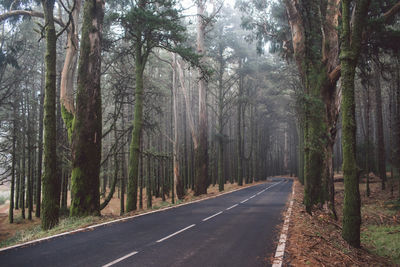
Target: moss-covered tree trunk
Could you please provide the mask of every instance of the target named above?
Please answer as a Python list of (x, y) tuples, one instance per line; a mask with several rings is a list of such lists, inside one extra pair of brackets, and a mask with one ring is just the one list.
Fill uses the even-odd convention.
[(139, 42), (136, 43), (135, 71), (136, 77), (135, 100), (134, 116), (132, 136), (130, 145), (129, 156), (129, 174), (127, 196), (127, 206), (126, 208), (127, 212), (132, 211), (137, 209), (137, 193), (139, 170), (140, 145), (142, 136), (143, 116), (143, 96), (144, 92), (143, 83), (143, 75), (145, 63), (142, 53), (142, 44)]
[(76, 111), (72, 125), (72, 163), (71, 192), (72, 198), (70, 212), (71, 216), (100, 215), (99, 179), (101, 152), (102, 124), (101, 93), (100, 83), (101, 67), (101, 41), (102, 25), (104, 13), (104, 2), (100, 0), (85, 1), (84, 8), (78, 75), (76, 106)]
[(342, 236), (349, 244), (355, 247), (360, 247), (360, 229), (361, 221), (360, 204), (359, 181), (358, 167), (356, 161), (356, 129), (355, 106), (354, 77), (361, 45), (362, 35), (364, 25), (369, 5), (369, 0), (358, 0), (354, 12), (352, 20), (350, 8), (351, 4), (351, 0), (343, 0), (342, 5), (342, 45), (340, 57), (342, 68), (342, 109), (342, 136), (343, 158), (344, 191), (343, 220)]
[[(342, 114), (342, 128), (343, 164), (344, 184), (345, 188), (343, 218), (343, 238), (354, 246), (359, 247), (360, 242), (359, 238), (361, 221), (360, 212), (359, 179), (357, 171), (356, 158), (356, 132), (355, 111), (354, 86), (355, 64), (349, 60), (342, 59), (342, 83), (343, 87)], [(342, 55), (345, 51), (343, 49)]]
[(320, 9), (318, 1), (310, 1), (303, 2), (303, 7), (301, 11), (304, 22), (304, 36), (304, 58), (302, 63), (306, 95), (305, 98), (305, 118), (307, 126), (305, 137), (305, 150), (307, 154), (305, 160), (305, 185), (304, 202), (307, 212), (311, 213), (312, 206), (318, 203), (322, 202), (321, 196), (322, 192), (322, 175), (324, 171), (324, 152), (326, 140), (326, 125), (324, 120), (325, 112), (325, 106), (322, 100), (322, 94), (327, 82), (327, 73), (326, 68), (322, 62), (322, 35), (319, 15)]
[(300, 2), (292, 0), (285, 0), (285, 3), (292, 35), (292, 42), (296, 61), (305, 91), (304, 96), (301, 100), (304, 119), (302, 125), (304, 136), (304, 179), (305, 189), (304, 202), (307, 210), (310, 214), (314, 204), (323, 203), (327, 200), (328, 191), (328, 178), (327, 171), (331, 156), (325, 153), (332, 153), (333, 149), (328, 149), (330, 132), (336, 121), (328, 119), (328, 108), (335, 104), (336, 83), (340, 75), (338, 63), (338, 43), (337, 32), (339, 8), (339, 0), (329, 0), (325, 1), (305, 0)]
[(49, 229), (53, 227), (58, 223), (59, 217), (60, 184), (60, 180), (57, 174), (56, 139), (56, 55), (56, 42), (57, 38), (54, 23), (53, 11), (54, 7), (54, 0), (43, 0), (42, 5), (44, 10), (45, 18), (46, 53), (45, 58), (45, 66), (46, 70), (45, 87), (44, 114), (44, 170), (42, 178), (43, 186), (43, 195), (41, 217), (41, 223), (42, 229)]

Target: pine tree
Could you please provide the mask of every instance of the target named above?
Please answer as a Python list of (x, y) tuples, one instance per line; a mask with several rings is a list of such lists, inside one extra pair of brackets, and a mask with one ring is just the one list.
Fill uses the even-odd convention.
[(178, 53), (185, 58), (194, 62), (198, 59), (191, 51), (178, 45), (185, 41), (185, 29), (180, 22), (180, 11), (175, 8), (176, 2), (172, 0), (159, 0), (155, 1), (139, 0), (137, 5), (132, 6), (128, 12), (122, 17), (122, 23), (125, 29), (127, 37), (132, 40), (135, 53), (135, 75), (136, 79), (135, 92), (135, 110), (133, 124), (132, 136), (129, 153), (129, 174), (127, 196), (127, 211), (137, 210), (137, 193), (139, 169), (140, 145), (142, 137), (143, 123), (143, 107), (144, 89), (143, 78), (146, 65), (149, 56), (152, 50), (158, 47), (169, 51)]
[(59, 208), (60, 182), (57, 174), (56, 159), (56, 116), (55, 112), (56, 104), (56, 42), (57, 38), (55, 29), (53, 12), (55, 0), (42, 0), (42, 4), (44, 12), (45, 18), (46, 53), (45, 60), (46, 75), (45, 82), (44, 118), (44, 144), (43, 148), (44, 156), (44, 170), (42, 179), (43, 187), (43, 193), (41, 219), (41, 224), (43, 229), (49, 229), (53, 227), (58, 223), (59, 217)]

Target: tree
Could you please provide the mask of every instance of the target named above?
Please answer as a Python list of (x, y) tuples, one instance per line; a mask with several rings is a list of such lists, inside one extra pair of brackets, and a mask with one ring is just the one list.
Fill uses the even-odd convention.
[[(271, 46), (276, 50), (280, 50), (286, 58), (290, 58), (293, 53), (299, 71), (304, 89), (304, 94), (300, 95), (302, 105), (301, 107), (304, 121), (301, 123), (304, 140), (304, 177), (305, 188), (304, 201), (307, 212), (311, 213), (314, 205), (319, 203), (324, 204), (328, 199), (333, 213), (333, 177), (332, 158), (333, 146), (336, 135), (336, 123), (339, 112), (339, 102), (340, 91), (336, 90), (336, 83), (340, 76), (340, 66), (338, 60), (338, 34), (336, 30), (338, 26), (339, 0), (315, 1), (301, 1), (285, 0), (283, 4), (271, 4), (272, 13), (268, 11), (268, 3), (262, 5), (252, 2), (248, 5), (244, 4), (242, 8), (248, 15), (243, 22), (245, 28), (254, 30), (260, 47), (265, 40), (272, 40), (275, 45)], [(261, 10), (262, 16), (256, 16), (256, 9)]]
[(179, 150), (178, 127), (178, 102), (177, 104), (178, 96), (177, 80), (176, 61), (176, 54), (172, 54), (172, 66), (173, 70), (172, 79), (172, 100), (174, 127), (173, 151), (173, 170), (174, 178), (175, 192), (178, 199), (183, 199), (185, 194), (184, 190), (184, 186), (181, 176), (180, 178), (179, 159)]
[(80, 52), (80, 56), (78, 66), (78, 81), (77, 86), (76, 109), (72, 124), (72, 163), (71, 192), (72, 198), (70, 210), (71, 216), (100, 215), (99, 190), (99, 178), (101, 155), (102, 123), (101, 94), (100, 80), (101, 72), (101, 62), (102, 26), (104, 14), (104, 7), (105, 3), (101, 0), (85, 1), (84, 8)]
[(16, 101), (13, 106), (13, 113), (14, 117), (13, 124), (12, 148), (12, 156), (11, 177), (10, 199), (9, 212), (9, 222), (12, 223), (14, 222), (14, 198), (15, 176), (15, 170), (17, 159), (16, 161), (17, 154), (16, 156), (17, 126), (18, 128), (17, 119), (17, 111), (18, 107)]
[[(232, 19), (235, 15), (233, 10), (225, 7), (221, 11), (221, 16), (215, 25), (214, 29), (211, 33), (210, 55), (215, 61), (215, 86), (214, 93), (211, 86), (210, 94), (215, 95), (216, 101), (216, 105), (215, 114), (217, 118), (216, 133), (215, 139), (217, 140), (218, 150), (217, 171), (219, 191), (223, 191), (226, 178), (224, 171), (225, 168), (224, 163), (225, 159), (224, 154), (224, 148), (228, 141), (228, 137), (225, 133), (225, 127), (229, 118), (229, 112), (232, 106), (233, 94), (231, 88), (238, 80), (236, 73), (232, 75), (227, 75), (227, 69), (228, 65), (233, 63), (235, 56), (233, 49), (236, 49), (238, 40), (234, 37), (238, 33), (239, 27)], [(230, 28), (227, 26), (233, 24), (235, 27)], [(243, 49), (242, 47), (237, 50)]]
[(377, 144), (376, 149), (376, 155), (379, 177), (380, 175), (382, 190), (386, 189), (385, 188), (386, 178), (386, 162), (385, 149), (383, 129), (382, 108), (381, 86), (380, 77), (380, 73), (379, 69), (378, 62), (375, 62), (374, 67), (374, 82), (375, 86), (374, 90), (375, 94), (375, 104), (376, 130), (377, 128), (376, 135)]
[(350, 24), (351, 18), (351, 7), (350, 9), (351, 0), (344, 0), (342, 4), (342, 48), (340, 56), (342, 68), (342, 90), (343, 94), (342, 107), (342, 115), (343, 137), (342, 143), (343, 149), (343, 170), (345, 190), (343, 209), (343, 225), (342, 236), (349, 244), (356, 247), (360, 247), (360, 229), (361, 221), (360, 206), (359, 179), (358, 168), (356, 162), (356, 133), (355, 112), (354, 89), (354, 83), (355, 71), (360, 51), (364, 24), (370, 2), (369, 0), (357, 0), (354, 12), (354, 19), (352, 24)]
[(41, 224), (43, 229), (48, 229), (52, 228), (58, 223), (59, 215), (60, 181), (57, 175), (56, 139), (56, 116), (55, 112), (56, 100), (56, 42), (57, 38), (55, 29), (53, 13), (55, 0), (42, 0), (42, 4), (44, 12), (45, 22), (46, 49), (45, 64), (46, 71), (45, 88), (44, 113), (44, 170), (42, 179), (43, 185), (43, 194), (41, 218)]
[[(209, 182), (208, 179), (208, 124), (207, 101), (207, 81), (199, 69), (198, 91), (199, 93), (199, 115), (197, 133), (198, 131), (198, 142), (194, 148), (196, 169), (195, 167), (195, 183), (194, 190), (196, 195), (206, 194)], [(205, 10), (206, 0), (199, 0), (197, 3), (197, 54), (204, 56), (206, 51), (204, 40), (205, 42), (206, 27), (208, 23), (205, 16)]]
[(44, 108), (44, 97), (43, 76), (41, 79), (41, 88), (39, 109), (39, 128), (38, 149), (37, 174), (36, 191), (36, 205), (35, 216), (39, 218), (40, 218), (41, 202), (41, 195), (42, 184), (41, 179), (42, 173), (43, 151), (43, 130)]
[(133, 41), (133, 45), (135, 56), (135, 75), (136, 79), (135, 92), (135, 108), (133, 124), (132, 136), (129, 153), (129, 174), (127, 196), (127, 211), (137, 210), (137, 192), (139, 169), (140, 143), (141, 143), (143, 123), (143, 107), (144, 87), (143, 78), (146, 65), (149, 56), (153, 49), (158, 47), (169, 51), (178, 53), (186, 59), (196, 62), (199, 59), (192, 54), (189, 49), (180, 46), (185, 40), (184, 33), (185, 29), (180, 22), (180, 11), (175, 8), (176, 2), (173, 0), (159, 0), (155, 1), (139, 0), (137, 5), (132, 6), (128, 12), (122, 18), (122, 23), (126, 32), (126, 37)]

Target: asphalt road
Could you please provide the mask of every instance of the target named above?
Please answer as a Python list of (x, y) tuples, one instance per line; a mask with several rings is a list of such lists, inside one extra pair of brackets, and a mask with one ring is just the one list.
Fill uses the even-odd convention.
[(260, 184), (214, 198), (130, 219), (126, 221), (105, 225), (86, 231), (58, 237), (25, 247), (16, 248), (0, 252), (0, 266), (144, 266), (187, 266), (192, 267), (219, 266), (268, 266), (268, 257), (273, 256), (280, 229), (276, 228), (282, 221), (282, 214), (292, 186), (292, 181), (288, 179), (276, 179), (270, 183)]

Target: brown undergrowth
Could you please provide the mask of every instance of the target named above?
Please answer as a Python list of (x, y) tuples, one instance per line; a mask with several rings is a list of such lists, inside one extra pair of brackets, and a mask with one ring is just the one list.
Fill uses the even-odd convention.
[[(336, 221), (322, 209), (317, 209), (313, 211), (313, 216), (309, 215), (302, 204), (304, 188), (296, 179), (296, 185), (292, 215), (290, 220), (289, 233), (284, 266), (396, 266), (390, 259), (375, 255), (373, 245), (362, 239), (361, 249), (357, 249), (350, 246), (345, 242), (341, 236), (341, 228), (343, 197), (343, 183), (340, 177), (335, 177), (338, 182), (335, 183), (335, 202), (338, 220)], [(366, 234), (370, 225), (390, 225), (399, 223), (400, 213), (386, 213), (385, 209), (381, 209), (387, 201), (396, 197), (390, 195), (390, 188), (385, 191), (380, 190), (380, 181), (371, 177), (371, 196), (367, 197), (364, 183), (360, 183), (360, 190), (362, 201), (362, 227), (361, 225), (362, 236)]]

